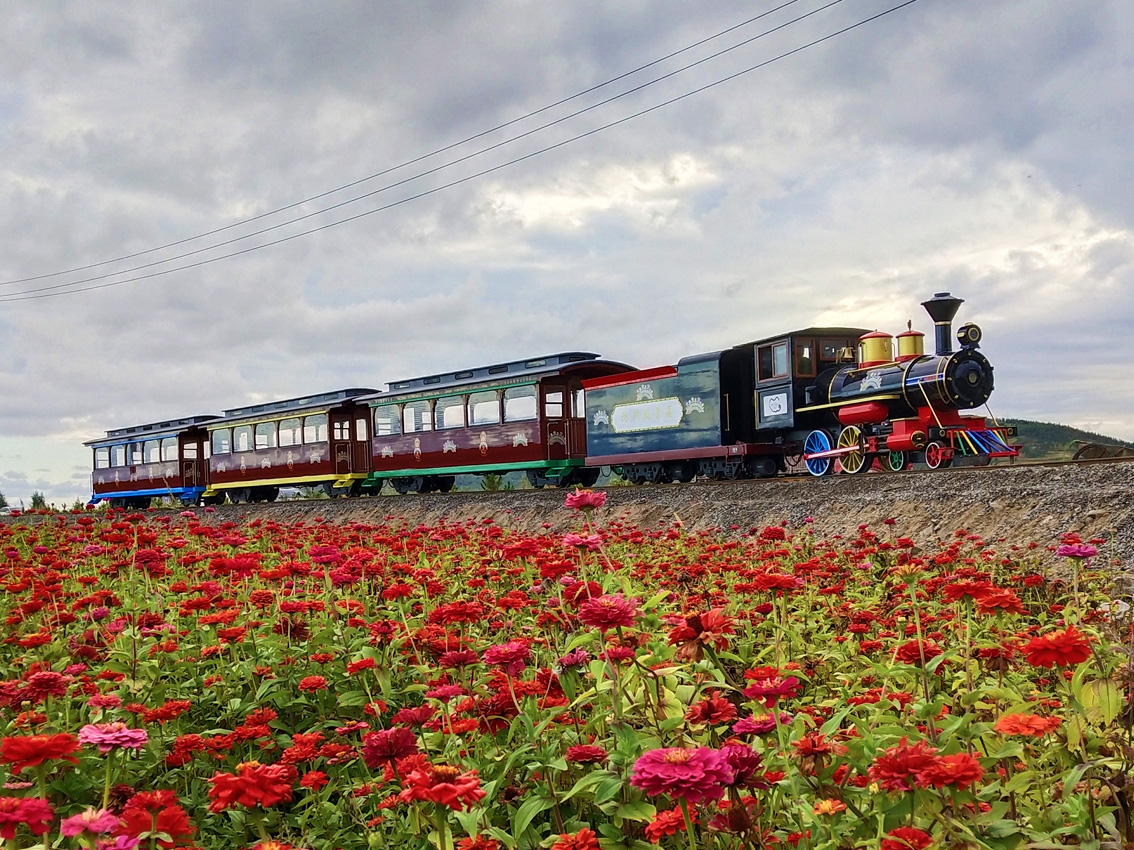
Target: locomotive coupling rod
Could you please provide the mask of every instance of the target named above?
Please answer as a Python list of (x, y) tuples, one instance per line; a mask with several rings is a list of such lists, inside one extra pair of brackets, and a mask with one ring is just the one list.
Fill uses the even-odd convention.
[(803, 460), (831, 458), (837, 457), (851, 453), (865, 451), (862, 447), (858, 445), (836, 448), (820, 452), (803, 454)]

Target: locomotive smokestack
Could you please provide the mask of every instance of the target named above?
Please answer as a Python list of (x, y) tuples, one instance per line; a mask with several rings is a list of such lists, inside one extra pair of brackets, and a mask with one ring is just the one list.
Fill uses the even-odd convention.
[(936, 356), (943, 356), (952, 353), (951, 340), (952, 334), (951, 323), (964, 299), (953, 298), (948, 292), (935, 294), (934, 298), (921, 303), (934, 321), (935, 328)]

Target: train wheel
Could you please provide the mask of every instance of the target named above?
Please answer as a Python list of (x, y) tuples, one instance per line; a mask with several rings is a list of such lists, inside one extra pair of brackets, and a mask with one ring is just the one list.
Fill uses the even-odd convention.
[[(831, 438), (825, 430), (817, 429), (809, 434), (804, 443), (804, 455), (828, 451), (832, 448)], [(833, 458), (812, 458), (805, 461), (808, 471), (814, 476), (819, 477), (830, 473), (833, 465)]]
[(855, 448), (855, 450), (842, 455), (839, 458), (842, 471), (848, 474), (855, 474), (863, 470), (866, 466), (866, 454), (864, 450), (864, 442), (861, 429), (853, 425), (848, 425), (841, 430), (836, 447), (841, 448)]
[(262, 501), (271, 503), (276, 501), (279, 495), (279, 487), (266, 487), (262, 488), (260, 496)]
[(438, 492), (445, 493), (451, 492), (455, 483), (455, 476), (443, 476), (436, 479), (435, 488)]
[(886, 453), (883, 463), (883, 468), (888, 471), (897, 472), (903, 471), (907, 463), (905, 451), (890, 451)]
[(601, 471), (599, 467), (579, 467), (575, 469), (571, 482), (585, 488), (593, 487), (597, 483)]
[(251, 492), (250, 488), (237, 488), (229, 491), (229, 499), (234, 504), (249, 503), (251, 498)]
[(943, 465), (943, 448), (941, 444), (935, 441), (931, 441), (925, 445), (925, 460), (926, 466), (930, 469), (937, 469)]

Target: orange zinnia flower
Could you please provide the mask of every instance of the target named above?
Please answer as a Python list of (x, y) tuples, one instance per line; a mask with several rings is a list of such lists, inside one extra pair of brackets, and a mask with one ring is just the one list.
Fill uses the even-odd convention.
[(1003, 715), (994, 726), (995, 731), (1005, 735), (1020, 735), (1034, 737), (1041, 737), (1057, 729), (1063, 723), (1060, 717), (1043, 717), (1038, 715), (1026, 713)]
[(1058, 666), (1062, 667), (1071, 666), (1083, 662), (1092, 656), (1089, 639), (1073, 626), (1069, 626), (1066, 631), (1049, 633), (1032, 639), (1022, 649), (1028, 663), (1034, 666), (1049, 667)]

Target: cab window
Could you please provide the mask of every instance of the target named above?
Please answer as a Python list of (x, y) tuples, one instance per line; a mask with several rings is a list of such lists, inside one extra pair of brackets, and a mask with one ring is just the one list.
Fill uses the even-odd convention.
[(785, 341), (759, 347), (758, 351), (759, 373), (759, 381), (788, 377), (788, 359), (787, 342)]
[(815, 345), (814, 340), (795, 340), (794, 344), (795, 348), (795, 373), (797, 377), (807, 377), (815, 375)]
[(384, 405), (374, 408), (374, 432), (377, 437), (393, 436), (401, 434), (401, 413), (398, 405)]

